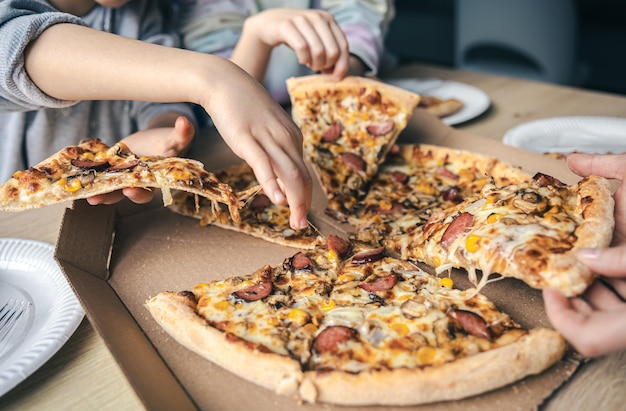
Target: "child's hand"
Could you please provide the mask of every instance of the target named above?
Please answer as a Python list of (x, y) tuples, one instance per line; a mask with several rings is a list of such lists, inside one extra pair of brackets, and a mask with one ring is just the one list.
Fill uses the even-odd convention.
[(212, 84), (213, 94), (220, 98), (210, 98), (201, 105), (208, 111), (219, 133), (235, 154), (246, 161), (251, 167), (265, 194), (276, 204), (288, 203), (291, 211), (290, 224), (293, 229), (307, 228), (308, 224), (307, 215), (311, 204), (312, 186), (311, 177), (302, 158), (302, 136), (300, 130), (283, 108), (266, 92), (262, 85), (249, 76), (241, 76), (241, 70), (233, 65), (231, 70), (221, 71), (222, 81)]
[[(177, 156), (187, 148), (193, 139), (195, 132), (194, 126), (185, 116), (177, 116), (174, 127), (165, 127), (151, 128), (137, 132), (121, 140), (127, 145), (131, 151), (139, 156), (150, 155), (155, 155), (167, 157)], [(125, 197), (138, 204), (143, 204), (151, 201), (154, 196), (154, 191), (141, 188), (126, 188), (114, 192), (90, 197), (86, 200), (92, 205), (103, 204), (112, 204), (120, 201)], [(155, 119), (150, 126), (158, 126), (162, 124), (157, 120), (165, 120), (164, 117)]]
[(581, 250), (576, 257), (600, 276), (581, 297), (567, 299), (554, 290), (545, 290), (543, 294), (548, 317), (553, 326), (582, 354), (588, 356), (597, 356), (626, 349), (626, 187), (623, 182), (626, 177), (626, 154), (611, 155), (570, 154), (567, 158), (568, 166), (576, 173), (582, 176), (591, 175), (598, 175), (608, 178), (621, 180), (622, 184), (615, 193), (615, 228), (611, 247), (607, 248)]
[[(348, 43), (344, 34), (331, 13), (323, 10), (309, 9), (272, 8), (261, 12), (248, 18), (245, 23), (240, 41), (244, 45), (247, 54), (265, 46), (268, 55), (272, 48), (284, 43), (296, 52), (300, 64), (306, 65), (314, 71), (330, 74), (337, 80), (343, 79), (349, 68), (349, 54)], [(258, 79), (259, 77), (234, 55), (233, 60)]]

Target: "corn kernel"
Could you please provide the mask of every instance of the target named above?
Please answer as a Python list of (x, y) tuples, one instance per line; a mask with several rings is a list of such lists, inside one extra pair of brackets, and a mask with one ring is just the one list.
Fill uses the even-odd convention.
[(470, 169), (461, 169), (458, 174), (460, 178), (461, 179), (465, 181), (472, 181), (475, 179), (475, 175), (474, 172)]
[(498, 221), (502, 218), (502, 215), (497, 213), (493, 213), (488, 216), (487, 221), (488, 224), (492, 224)]
[(221, 301), (215, 304), (214, 303), (214, 308), (218, 310), (226, 310), (230, 305), (228, 301)]
[(557, 206), (552, 206), (549, 210), (544, 213), (547, 214), (557, 214), (559, 211), (559, 207)]
[(176, 170), (172, 170), (169, 174), (173, 179), (178, 180), (186, 181), (191, 177), (191, 173), (189, 171), (185, 170), (181, 170), (175, 169)]
[(82, 185), (79, 178), (73, 178), (71, 179), (66, 181), (64, 189), (69, 192), (75, 192), (81, 189)]
[(479, 250), (481, 236), (472, 234), (467, 237), (466, 242), (466, 248), (468, 252), (473, 253)]
[(296, 308), (294, 308), (289, 312), (288, 317), (291, 321), (298, 324), (303, 325), (308, 322), (309, 318), (309, 314), (304, 311), (300, 309)]
[(353, 274), (342, 274), (338, 277), (338, 281), (341, 283), (349, 282), (350, 281), (354, 281), (356, 278), (357, 277)]
[(367, 147), (373, 147), (375, 145), (375, 141), (373, 139), (369, 139), (365, 141), (367, 142), (365, 143)]
[(405, 336), (409, 334), (410, 331), (407, 325), (402, 323), (395, 323), (391, 325), (391, 329), (393, 330), (401, 336)]
[(420, 181), (417, 187), (417, 190), (422, 193), (430, 195), (435, 195), (436, 193), (436, 189), (429, 183), (424, 181)]
[(440, 286), (448, 288), (452, 288), (454, 283), (452, 279), (449, 277), (442, 277), (439, 282)]
[(486, 203), (484, 204), (493, 204), (497, 201), (498, 195), (498, 194), (493, 193), (495, 194), (489, 194), (486, 199)]
[(331, 261), (335, 261), (338, 259), (338, 255), (335, 250), (329, 249), (328, 252), (328, 260)]
[(365, 121), (369, 120), (370, 116), (368, 112), (367, 111), (363, 111), (360, 116), (361, 118), (361, 120)]
[(210, 301), (210, 297), (204, 296), (202, 296), (199, 300), (197, 305), (198, 309), (207, 307)]
[(88, 160), (93, 161), (95, 157), (94, 154), (94, 153), (86, 151), (81, 155), (81, 159), (84, 160)]
[(318, 328), (317, 326), (311, 323), (306, 323), (308, 324), (304, 325), (303, 330), (307, 333), (311, 335), (313, 335), (317, 332)]
[(432, 259), (432, 260), (434, 267), (437, 267), (441, 265), (441, 260), (439, 256), (434, 256)]
[(322, 300), (321, 306), (321, 310), (325, 312), (331, 311), (335, 306), (336, 304), (334, 300), (329, 298), (326, 298)]
[(393, 205), (390, 201), (386, 200), (380, 200), (379, 203), (379, 209), (384, 211), (389, 210), (391, 210)]
[(423, 346), (418, 350), (417, 355), (419, 360), (422, 364), (426, 365), (431, 363), (434, 359), (436, 354), (436, 350), (434, 347), (428, 346)]
[(280, 324), (280, 322), (279, 318), (275, 317), (268, 317), (266, 321), (268, 325), (272, 326), (276, 326)]

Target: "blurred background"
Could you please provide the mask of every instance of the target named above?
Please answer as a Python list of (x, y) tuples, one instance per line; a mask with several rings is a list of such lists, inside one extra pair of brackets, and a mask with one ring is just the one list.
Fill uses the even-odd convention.
[(420, 62), (447, 67), (489, 72), (626, 95), (626, 0), (524, 0), (520, 1), (480, 0), (396, 0), (396, 17), (389, 30), (386, 41), (387, 50), (399, 63)]

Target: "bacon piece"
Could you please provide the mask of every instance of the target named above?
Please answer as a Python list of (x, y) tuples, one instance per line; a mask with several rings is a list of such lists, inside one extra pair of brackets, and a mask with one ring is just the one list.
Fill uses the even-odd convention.
[(339, 120), (335, 120), (324, 133), (322, 136), (322, 140), (326, 142), (332, 142), (336, 141), (340, 137), (343, 130), (342, 124)]
[(357, 172), (364, 171), (366, 167), (365, 162), (362, 158), (357, 155), (353, 153), (346, 152), (341, 154), (340, 155), (341, 160), (352, 169)]
[(406, 173), (399, 171), (394, 171), (392, 174), (392, 178), (394, 182), (401, 184), (405, 184), (406, 183), (408, 179), (408, 175)]
[(377, 123), (370, 124), (366, 128), (369, 133), (374, 136), (383, 136), (391, 132), (395, 127), (395, 123), (389, 119), (388, 121)]
[(127, 170), (131, 169), (137, 166), (140, 162), (140, 160), (137, 159), (129, 161), (109, 167), (106, 171), (109, 172), (115, 172)]
[(76, 167), (86, 170), (102, 171), (108, 168), (110, 165), (108, 161), (92, 161), (88, 160), (72, 159), (71, 164)]
[(557, 187), (563, 186), (564, 184), (558, 179), (552, 176), (538, 172), (533, 176), (533, 180), (535, 180), (540, 187), (544, 187), (550, 185)]
[(470, 311), (465, 310), (454, 309), (448, 312), (448, 314), (451, 318), (455, 319), (465, 331), (474, 336), (491, 340), (493, 337), (491, 332), (485, 320), (477, 314)]
[(271, 282), (267, 281), (259, 283), (237, 291), (233, 292), (233, 295), (237, 298), (249, 302), (257, 301), (266, 297), (271, 293), (273, 287)]
[(474, 216), (468, 213), (461, 213), (454, 219), (446, 229), (442, 237), (441, 241), (441, 245), (446, 251), (450, 245), (458, 236), (466, 231), (473, 226)]
[(336, 252), (339, 256), (343, 257), (349, 252), (350, 248), (350, 243), (342, 238), (336, 235), (330, 234), (327, 240), (328, 248)]
[(306, 269), (310, 270), (312, 267), (312, 262), (310, 258), (303, 253), (302, 252), (298, 252), (292, 257), (291, 261), (291, 265), (294, 269), (298, 270), (302, 270)]
[(335, 325), (337, 326), (330, 326), (324, 329), (316, 338), (313, 344), (313, 349), (318, 353), (322, 353), (330, 351), (339, 344), (347, 340), (356, 336), (356, 330), (350, 327)]
[(249, 208), (254, 211), (261, 211), (267, 207), (271, 204), (271, 200), (264, 194), (260, 193), (253, 198), (249, 205)]
[(362, 283), (359, 287), (368, 292), (386, 291), (394, 287), (397, 282), (397, 278), (396, 274), (392, 274), (385, 276), (376, 278), (374, 281)]
[(365, 251), (353, 256), (351, 260), (353, 264), (360, 265), (373, 262), (380, 260), (384, 257), (384, 247), (380, 247)]
[(459, 180), (459, 176), (453, 172), (448, 169), (447, 167), (443, 166), (439, 166), (436, 171), (436, 173), (440, 175), (449, 179), (455, 180)]

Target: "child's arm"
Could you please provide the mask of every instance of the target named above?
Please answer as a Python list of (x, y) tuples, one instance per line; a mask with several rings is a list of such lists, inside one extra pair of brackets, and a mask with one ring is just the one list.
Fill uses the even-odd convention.
[(216, 56), (146, 43), (70, 24), (58, 24), (47, 29), (27, 48), (25, 65), (30, 77), (39, 88), (52, 97), (63, 100), (139, 100), (161, 102), (190, 102), (199, 104), (208, 112), (221, 135), (232, 150), (252, 167), (266, 194), (276, 203), (288, 202), (291, 209), (291, 225), (295, 228), (303, 228), (308, 224), (306, 216), (310, 207), (312, 181), (302, 158), (302, 135), (287, 113), (273, 99), (260, 84), (233, 63)]

